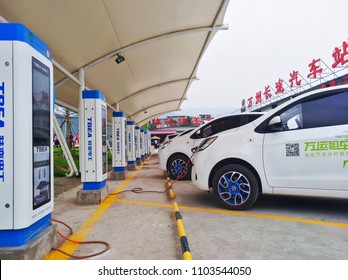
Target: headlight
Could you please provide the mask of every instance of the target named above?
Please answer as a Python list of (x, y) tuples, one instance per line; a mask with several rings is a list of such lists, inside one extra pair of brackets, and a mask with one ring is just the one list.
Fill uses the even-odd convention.
[(163, 149), (167, 147), (172, 141), (168, 141), (164, 143), (163, 142), (162, 149)]
[(200, 151), (204, 150), (214, 142), (217, 138), (217, 136), (213, 137), (208, 138), (201, 142), (201, 143), (198, 148), (198, 151)]

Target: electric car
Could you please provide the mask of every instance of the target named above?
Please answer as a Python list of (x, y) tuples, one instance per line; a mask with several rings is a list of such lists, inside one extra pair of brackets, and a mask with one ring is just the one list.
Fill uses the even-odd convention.
[(172, 139), (164, 143), (163, 144), (159, 152), (160, 168), (163, 170), (168, 172), (170, 178), (175, 179), (179, 177), (184, 180), (191, 180), (191, 163), (188, 161), (192, 154), (191, 149), (200, 144), (201, 141), (208, 137), (225, 130), (236, 129), (258, 118), (264, 114), (262, 113), (239, 113), (241, 114), (230, 115), (217, 118), (192, 130), (187, 131)]
[(204, 140), (197, 149), (193, 159), (192, 176), (193, 184), (200, 189), (208, 191), (212, 189), (219, 203), (226, 208), (234, 210), (244, 210), (250, 208), (256, 201), (260, 193), (339, 198), (348, 198), (348, 86), (339, 86), (313, 91), (294, 98), (235, 131), (227, 131)]

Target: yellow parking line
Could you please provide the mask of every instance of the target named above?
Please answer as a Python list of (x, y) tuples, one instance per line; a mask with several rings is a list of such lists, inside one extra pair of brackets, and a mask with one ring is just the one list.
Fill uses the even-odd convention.
[[(109, 195), (91, 215), (83, 222), (79, 228), (79, 229), (69, 238), (73, 240), (84, 241), (85, 239), (96, 224), (101, 218), (104, 214), (115, 201), (118, 195)], [(63, 251), (71, 255), (75, 252), (79, 244), (74, 243), (67, 241), (59, 248)], [(117, 193), (123, 191), (127, 185), (131, 182), (141, 169), (141, 168), (132, 173), (130, 176), (125, 179), (115, 191), (114, 193)], [(66, 260), (71, 257), (54, 250), (46, 256), (45, 259), (50, 260)]]
[[(345, 223), (331, 222), (317, 220), (300, 218), (290, 217), (285, 216), (273, 215), (258, 213), (243, 212), (235, 211), (220, 209), (212, 209), (195, 207), (183, 206), (181, 204), (180, 208), (185, 210), (201, 212), (210, 213), (215, 213), (228, 215), (232, 215), (244, 217), (248, 217), (266, 219), (270, 219), (284, 221), (288, 221), (293, 222), (310, 224), (326, 226), (344, 228), (348, 228), (348, 224)], [(173, 207), (169, 204), (155, 203), (151, 202), (139, 201), (119, 199), (114, 200), (121, 203), (143, 205), (166, 208), (170, 208)]]
[(172, 208), (172, 205), (170, 204), (157, 203), (151, 202), (139, 201), (131, 200), (119, 199), (115, 199), (115, 202), (118, 202), (127, 204), (131, 204), (144, 205), (156, 207), (168, 208)]
[(158, 178), (144, 177), (138, 177), (133, 180), (156, 180), (165, 181), (165, 178)]

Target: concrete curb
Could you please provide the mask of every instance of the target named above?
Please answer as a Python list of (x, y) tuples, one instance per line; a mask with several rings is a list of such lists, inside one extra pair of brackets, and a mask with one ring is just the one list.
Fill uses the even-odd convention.
[(174, 199), (175, 197), (174, 191), (173, 190), (171, 186), (172, 183), (168, 175), (167, 178), (167, 188), (169, 188), (168, 193), (169, 193), (169, 197), (170, 199)]
[(188, 241), (187, 239), (185, 230), (181, 215), (179, 211), (178, 205), (175, 201), (173, 204), (175, 217), (177, 223), (178, 231), (180, 237), (180, 241), (182, 250), (183, 258), (185, 260), (192, 260), (192, 255), (189, 249)]

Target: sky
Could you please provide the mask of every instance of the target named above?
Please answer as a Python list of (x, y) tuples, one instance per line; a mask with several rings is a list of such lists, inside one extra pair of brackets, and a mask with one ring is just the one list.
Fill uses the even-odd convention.
[(342, 47), (342, 42), (348, 39), (348, 18), (345, 14), (348, 9), (348, 0), (231, 0), (223, 22), (229, 26), (228, 30), (219, 31), (212, 40), (199, 65), (197, 72), (198, 81), (193, 82), (187, 94), (188, 100), (183, 103), (182, 107), (183, 111), (193, 108), (220, 108), (224, 111), (228, 108), (240, 108), (242, 99), (247, 99), (255, 95), (259, 91), (264, 92), (266, 85), (275, 88), (275, 83), (280, 78), (288, 82), (291, 71), (298, 71), (305, 78), (309, 72), (308, 64), (314, 59), (321, 59), (331, 67), (333, 61), (332, 54), (335, 47)]

